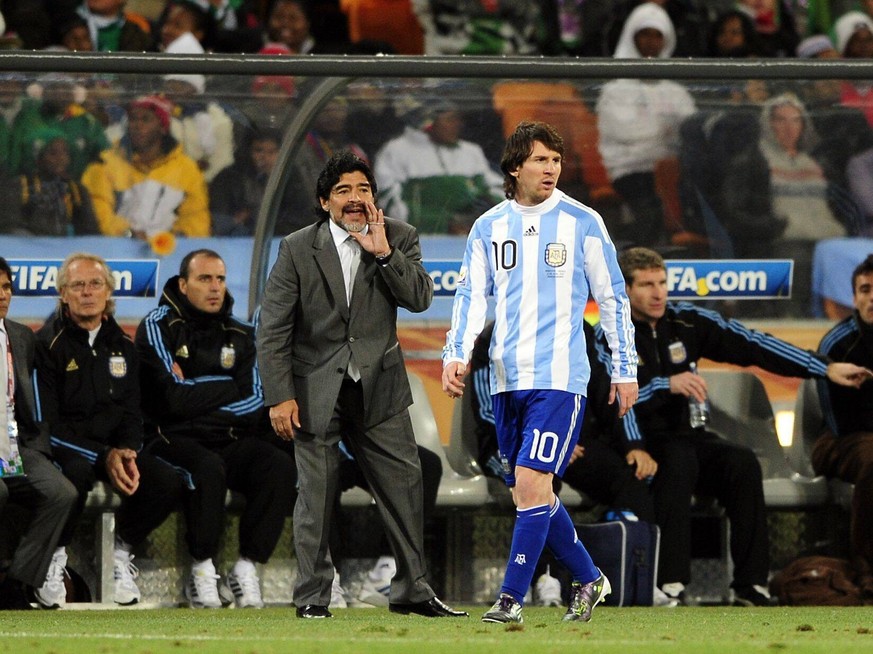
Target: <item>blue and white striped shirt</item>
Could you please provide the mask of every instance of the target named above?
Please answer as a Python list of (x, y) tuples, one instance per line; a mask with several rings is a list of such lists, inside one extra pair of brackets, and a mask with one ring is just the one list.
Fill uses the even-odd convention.
[(486, 318), (488, 295), (495, 295), (495, 325), (491, 351), (491, 394), (513, 390), (548, 389), (585, 394), (590, 373), (582, 323), (589, 292), (599, 304), (601, 321), (612, 353), (612, 382), (635, 382), (637, 359), (629, 304), (613, 244), (599, 214), (556, 189), (548, 199), (532, 208), (507, 199), (478, 218), (470, 232), (454, 300), (451, 326), (443, 353), (444, 364), (454, 361), (466, 362)]

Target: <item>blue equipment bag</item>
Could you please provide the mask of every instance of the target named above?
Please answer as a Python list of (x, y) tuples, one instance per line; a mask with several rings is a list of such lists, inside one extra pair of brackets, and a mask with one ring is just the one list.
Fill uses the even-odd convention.
[(639, 520), (620, 519), (607, 522), (576, 525), (577, 534), (591, 556), (594, 563), (609, 579), (613, 591), (602, 602), (608, 606), (652, 606), (653, 594), (656, 583), (659, 555), (660, 531), (658, 526)]

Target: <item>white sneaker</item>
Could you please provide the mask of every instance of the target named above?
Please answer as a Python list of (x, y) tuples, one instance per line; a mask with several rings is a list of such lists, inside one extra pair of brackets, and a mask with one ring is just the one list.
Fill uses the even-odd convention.
[(65, 607), (66, 593), (65, 579), (67, 575), (65, 567), (67, 563), (67, 554), (63, 548), (59, 548), (52, 557), (44, 584), (34, 591), (37, 602), (42, 609), (56, 609)]
[(332, 583), (330, 605), (331, 608), (348, 608), (348, 603), (345, 596), (345, 592), (340, 583), (340, 574), (338, 570), (335, 570), (334, 579)]
[(384, 556), (379, 558), (374, 568), (370, 570), (362, 585), (358, 599), (362, 602), (376, 606), (388, 606), (391, 580), (396, 573), (396, 563), (393, 557), (388, 556)]
[(556, 578), (550, 575), (550, 570), (547, 566), (546, 572), (540, 576), (535, 585), (535, 594), (536, 602), (537, 606), (554, 607), (563, 606), (560, 581)]
[(222, 605), (219, 595), (217, 582), (220, 575), (214, 574), (214, 568), (212, 573), (204, 571), (191, 571), (185, 587), (185, 595), (189, 602), (190, 608), (220, 608)]
[(254, 608), (259, 609), (264, 607), (264, 603), (262, 599), (258, 576), (255, 571), (236, 573), (232, 571), (227, 576), (227, 583), (234, 596), (234, 601), (237, 608)]
[(655, 587), (653, 590), (653, 607), (674, 608), (679, 605), (680, 601), (679, 597), (672, 597), (666, 594), (661, 588)]
[(134, 580), (138, 577), (138, 569), (131, 563), (135, 556), (124, 550), (116, 549), (114, 553), (114, 588), (113, 601), (118, 604), (123, 606), (132, 605), (138, 603), (141, 598), (141, 593)]

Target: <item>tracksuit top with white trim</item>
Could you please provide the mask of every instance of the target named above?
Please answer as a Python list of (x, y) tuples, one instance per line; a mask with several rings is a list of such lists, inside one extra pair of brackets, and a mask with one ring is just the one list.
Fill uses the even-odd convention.
[(39, 329), (36, 355), (38, 402), (41, 419), (49, 424), (52, 448), (69, 450), (85, 458), (93, 464), (103, 460), (111, 447), (139, 451), (144, 443), (140, 399), (138, 358), (133, 343), (111, 315), (104, 317), (93, 344), (89, 343), (89, 331), (76, 325), (65, 313), (57, 313)]
[(556, 189), (547, 200), (535, 206), (523, 206), (512, 200), (503, 201), (477, 219), (469, 235), (453, 304), (451, 326), (443, 353), (443, 362), (468, 361), (476, 338), (483, 328), (488, 307), (488, 295), (495, 296), (495, 324), (491, 348), (491, 394), (530, 389), (560, 390), (585, 395), (590, 372), (583, 327), (584, 313), (589, 294), (597, 301), (612, 357), (612, 382), (635, 382), (637, 359), (629, 304), (614, 247), (600, 214)]
[[(197, 310), (179, 290), (177, 275), (167, 281), (158, 307), (150, 312), (138, 326), (135, 342), (140, 359), (142, 397), (147, 439), (157, 435), (171, 442), (176, 435), (193, 438), (208, 446), (219, 446), (269, 428), (256, 357), (254, 326), (232, 316), (233, 299), (228, 292), (223, 307), (216, 315)], [(180, 364), (183, 378), (173, 372), (173, 362)]]
[[(624, 446), (626, 450), (645, 449), (645, 440), (693, 433), (690, 426), (688, 400), (684, 395), (670, 393), (670, 376), (689, 371), (691, 362), (696, 362), (701, 358), (743, 366), (756, 365), (772, 373), (792, 377), (826, 377), (828, 363), (816, 353), (799, 348), (771, 335), (748, 328), (736, 321), (726, 319), (715, 311), (707, 310), (686, 302), (668, 302), (664, 316), (653, 327), (645, 321), (635, 321), (637, 350), (639, 357), (639, 398), (633, 408), (621, 421), (624, 431)], [(598, 338), (603, 336), (597, 328)]]
[[(873, 431), (873, 383), (869, 382), (862, 385), (860, 389), (840, 386), (828, 380), (820, 380), (818, 386), (823, 415), (828, 428), (837, 436), (844, 436), (852, 433)], [(853, 314), (834, 325), (822, 339), (819, 346), (819, 352), (833, 361), (850, 363), (869, 368), (873, 365), (873, 327), (864, 323), (856, 310)]]

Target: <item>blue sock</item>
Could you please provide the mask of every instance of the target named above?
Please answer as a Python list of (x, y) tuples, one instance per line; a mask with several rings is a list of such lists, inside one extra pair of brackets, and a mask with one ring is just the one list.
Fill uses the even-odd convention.
[(596, 579), (600, 574), (583, 544), (579, 540), (573, 523), (566, 509), (556, 496), (556, 502), (550, 513), (550, 518), (546, 544), (557, 560), (563, 564), (571, 573), (574, 581), (588, 583)]
[(532, 582), (536, 566), (546, 542), (546, 535), (549, 528), (549, 505), (543, 505), (522, 509), (518, 509), (509, 559), (501, 592), (510, 595), (520, 603), (524, 602), (525, 595)]

